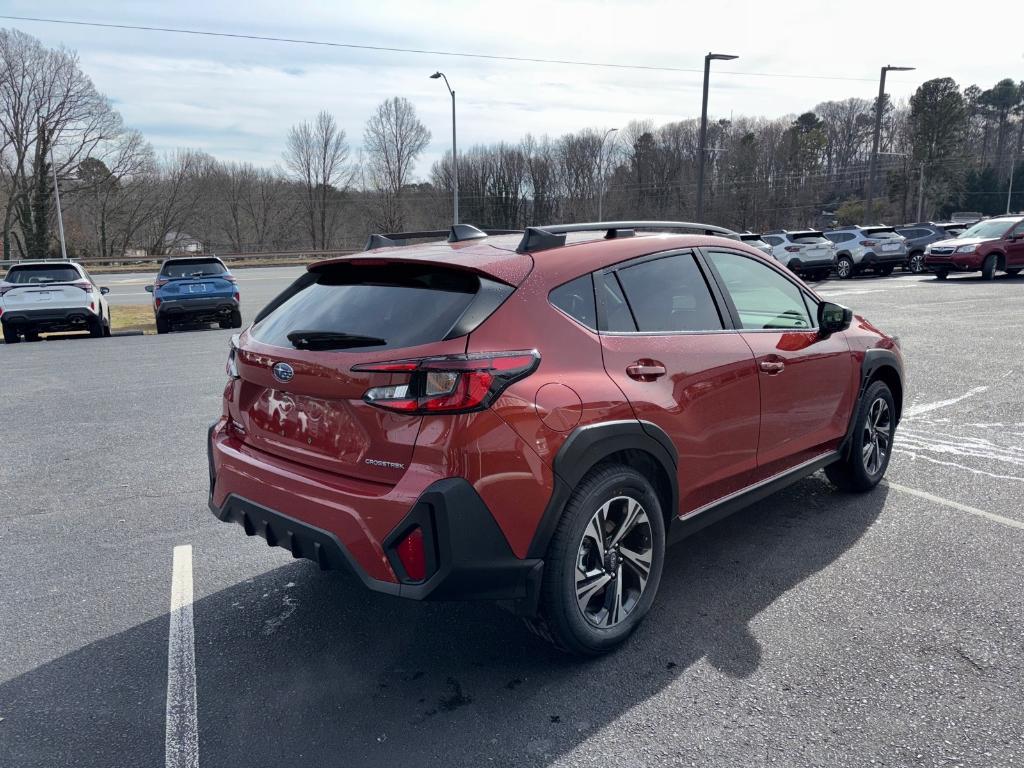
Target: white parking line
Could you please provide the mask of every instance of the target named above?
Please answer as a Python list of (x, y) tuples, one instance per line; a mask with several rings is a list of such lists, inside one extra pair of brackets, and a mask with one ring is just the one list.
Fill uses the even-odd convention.
[(912, 488), (887, 480), (886, 484), (897, 491), (913, 495), (926, 500), (983, 518), (1010, 527), (1024, 530), (1024, 522), (1005, 517), (934, 495), (930, 493)]
[(166, 768), (198, 768), (198, 738), (196, 677), (194, 643), (192, 554), (191, 544), (174, 547), (173, 559), (168, 650), (168, 666), (166, 712), (165, 762)]

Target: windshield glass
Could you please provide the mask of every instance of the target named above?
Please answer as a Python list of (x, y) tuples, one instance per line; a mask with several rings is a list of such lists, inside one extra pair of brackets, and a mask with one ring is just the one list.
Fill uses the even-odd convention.
[(162, 268), (161, 275), (166, 278), (179, 278), (195, 276), (211, 276), (224, 274), (227, 270), (220, 262), (213, 260), (204, 260), (202, 261), (183, 261), (166, 263)]
[(793, 236), (792, 238), (793, 242), (800, 244), (818, 244), (829, 243), (830, 241), (823, 236), (815, 235), (808, 235), (804, 236)]
[(1017, 223), (1017, 219), (993, 219), (978, 223), (961, 233), (958, 237), (965, 238), (1000, 238), (1012, 226)]
[(74, 267), (67, 266), (34, 265), (12, 266), (5, 279), (8, 283), (21, 284), (73, 282), (83, 278)]

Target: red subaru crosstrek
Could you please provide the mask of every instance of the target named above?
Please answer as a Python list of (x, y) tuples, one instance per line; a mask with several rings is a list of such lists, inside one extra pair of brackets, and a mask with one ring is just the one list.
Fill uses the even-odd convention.
[(873, 488), (885, 473), (903, 402), (903, 366), (897, 342), (844, 307), (824, 301), (779, 264), (715, 226), (668, 222), (616, 222), (531, 228), (519, 235), (489, 236), (467, 225), (453, 227), (448, 242), (401, 246), (385, 237), (372, 235), (366, 252), (316, 263), (231, 342), (222, 417), (209, 428), (210, 506), (215, 515), (327, 569), (351, 569), (370, 589), (416, 599), (492, 599), (509, 605), (541, 636), (576, 654), (598, 654), (620, 644), (647, 614), (658, 588), (667, 543), (822, 468), (836, 486), (857, 492)]

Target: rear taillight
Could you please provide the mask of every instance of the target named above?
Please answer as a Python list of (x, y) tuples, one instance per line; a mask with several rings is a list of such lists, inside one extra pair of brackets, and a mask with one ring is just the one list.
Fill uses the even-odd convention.
[(159, 308), (162, 302), (162, 299), (158, 298), (154, 298), (154, 306), (157, 310)]
[(409, 374), (408, 381), (398, 384), (374, 387), (364, 393), (363, 399), (372, 406), (410, 414), (447, 413), (461, 413), (482, 410), (490, 406), (509, 385), (531, 374), (539, 366), (540, 356), (536, 350), (526, 351), (455, 355), (357, 365), (351, 369), (355, 372)]
[(426, 576), (426, 551), (424, 534), (420, 527), (416, 525), (394, 548), (405, 572), (406, 577), (411, 581), (423, 581)]
[(865, 240), (860, 243), (864, 246), (868, 247), (872, 247), (878, 245), (877, 241), (871, 240)]
[(802, 246), (796, 245), (788, 245), (790, 246), (785, 246), (784, 251), (791, 253), (796, 253), (802, 251)]
[(237, 367), (237, 355), (238, 345), (240, 334), (233, 334), (229, 342), (229, 352), (226, 364), (226, 372), (229, 377), (233, 379), (240, 378)]
[(240, 303), (240, 293), (236, 290), (233, 295), (234, 301)]
[(85, 281), (76, 281), (71, 284), (76, 287), (81, 289), (87, 293), (94, 291), (94, 287), (91, 282)]
[(168, 279), (162, 279), (158, 277), (153, 284), (154, 290), (158, 289), (166, 285), (170, 282)]
[(236, 277), (230, 274), (224, 274), (220, 276), (225, 280), (231, 283), (237, 283)]

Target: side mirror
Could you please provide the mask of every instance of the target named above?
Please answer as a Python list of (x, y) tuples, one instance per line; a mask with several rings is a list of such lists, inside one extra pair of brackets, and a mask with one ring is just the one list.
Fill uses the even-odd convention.
[(852, 310), (844, 306), (826, 301), (819, 304), (817, 315), (819, 332), (822, 336), (826, 336), (847, 330), (851, 325), (853, 317)]
[(106, 295), (110, 293), (110, 291), (109, 287), (101, 287), (100, 290), (101, 295)]
[(146, 285), (145, 288), (146, 292), (153, 293), (154, 289), (154, 287), (151, 283), (150, 285)]

